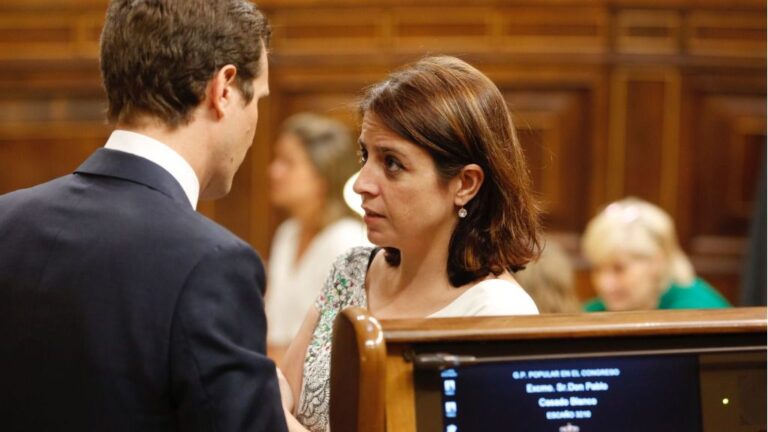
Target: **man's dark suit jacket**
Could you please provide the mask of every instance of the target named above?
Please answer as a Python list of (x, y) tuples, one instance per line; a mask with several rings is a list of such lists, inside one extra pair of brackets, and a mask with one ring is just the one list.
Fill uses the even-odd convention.
[(260, 259), (250, 246), (193, 210), (179, 183), (161, 167), (138, 156), (100, 148), (74, 174), (28, 189), (0, 196), (0, 430), (7, 431), (281, 431), (286, 430), (274, 365), (265, 355), (266, 322), (263, 307), (264, 270)]

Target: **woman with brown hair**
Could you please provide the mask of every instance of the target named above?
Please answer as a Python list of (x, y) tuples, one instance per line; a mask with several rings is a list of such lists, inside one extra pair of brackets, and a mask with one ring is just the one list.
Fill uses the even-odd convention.
[(361, 103), (362, 129), (359, 140), (362, 168), (353, 189), (362, 197), (369, 240), (379, 248), (354, 248), (338, 258), (319, 297), (284, 358), (284, 403), (291, 430), (326, 431), (328, 420), (331, 331), (334, 318), (342, 308), (353, 305), (366, 307), (381, 319), (489, 315), (537, 314), (536, 305), (511, 276), (539, 253), (538, 212), (531, 195), (528, 172), (508, 109), (498, 88), (477, 69), (454, 57), (431, 57), (408, 66), (368, 89)]

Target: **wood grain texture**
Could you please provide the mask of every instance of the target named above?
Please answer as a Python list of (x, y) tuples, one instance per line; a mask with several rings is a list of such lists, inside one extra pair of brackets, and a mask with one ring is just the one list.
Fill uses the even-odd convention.
[[(532, 355), (580, 356), (597, 346), (601, 356), (649, 350), (701, 349), (708, 350), (724, 348), (747, 349), (764, 349), (768, 309), (764, 307), (711, 310), (663, 311), (550, 315), (507, 317), (473, 317), (430, 319), (383, 320), (373, 339), (368, 325), (377, 322), (364, 308), (346, 308), (339, 316), (334, 331), (334, 358), (332, 376), (343, 375), (349, 392), (339, 394), (334, 387), (332, 404), (347, 406), (347, 411), (337, 411), (331, 429), (335, 431), (380, 431), (415, 432), (417, 422), (413, 354), (420, 353), (455, 352), (478, 361)], [(359, 357), (354, 341), (367, 341), (381, 352), (386, 351), (386, 368), (375, 369), (382, 377), (366, 377), (362, 369), (358, 369)], [(372, 406), (362, 400), (380, 393), (385, 385), (384, 405)], [(354, 420), (365, 414), (371, 420), (353, 429)]]
[(330, 422), (332, 430), (342, 432), (362, 431), (385, 432), (384, 406), (386, 395), (385, 383), (387, 371), (386, 348), (379, 323), (364, 308), (347, 308), (338, 314), (334, 323), (331, 365), (331, 383)]
[[(744, 242), (748, 232), (761, 161), (765, 159), (766, 47), (765, 2), (754, 0), (548, 0), (533, 2), (520, 0), (437, 1), (432, 0), (267, 0), (257, 2), (272, 21), (274, 32), (271, 50), (271, 97), (262, 104), (256, 137), (230, 196), (214, 203), (200, 203), (201, 211), (239, 235), (267, 256), (271, 238), (283, 217), (270, 206), (267, 195), (267, 169), (281, 121), (300, 110), (311, 110), (338, 118), (357, 131), (359, 119), (354, 105), (363, 88), (381, 79), (394, 68), (428, 54), (452, 54), (467, 60), (494, 79), (510, 105), (531, 165), (535, 189), (547, 211), (544, 220), (548, 232), (578, 238), (588, 220), (607, 202), (628, 195), (639, 195), (664, 207), (675, 218), (683, 248), (691, 254), (698, 273), (715, 284), (732, 302), (738, 299), (744, 251), (706, 246)], [(0, 3), (0, 194), (37, 184), (68, 173), (109, 135), (104, 118), (106, 104), (98, 66), (98, 40), (107, 0), (5, 0)], [(568, 248), (580, 273), (577, 290), (583, 299), (593, 294), (578, 247)]]
[(430, 342), (436, 341), (501, 340), (574, 338), (587, 338), (603, 336), (643, 336), (681, 334), (765, 333), (766, 329), (766, 307), (707, 310), (612, 312), (581, 314), (563, 314), (532, 316), (453, 318), (381, 321), (387, 343)]

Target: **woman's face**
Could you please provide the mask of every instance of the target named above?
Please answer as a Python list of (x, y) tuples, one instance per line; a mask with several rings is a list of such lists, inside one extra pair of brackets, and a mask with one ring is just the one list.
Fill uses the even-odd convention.
[(325, 182), (315, 168), (299, 138), (290, 133), (284, 133), (278, 139), (275, 149), (275, 156), (268, 168), (268, 174), (270, 182), (270, 200), (276, 206), (295, 214), (302, 206), (306, 206), (325, 196)]
[(365, 113), (359, 142), (363, 165), (353, 188), (362, 198), (369, 240), (376, 245), (401, 249), (423, 246), (442, 235), (452, 233), (457, 220), (453, 197), (455, 186), (453, 181), (441, 183), (431, 156), (423, 149), (392, 132), (381, 124), (375, 114)]
[(660, 257), (634, 255), (622, 251), (612, 255), (609, 259), (593, 268), (592, 273), (592, 280), (596, 290), (608, 310), (613, 311), (642, 310), (656, 309), (663, 290), (661, 274), (662, 262)]

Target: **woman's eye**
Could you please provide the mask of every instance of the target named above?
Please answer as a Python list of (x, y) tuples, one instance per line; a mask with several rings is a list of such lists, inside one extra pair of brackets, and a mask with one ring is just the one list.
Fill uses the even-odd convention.
[(390, 156), (386, 156), (385, 159), (385, 165), (388, 172), (393, 172), (391, 173), (397, 172), (403, 169), (402, 165), (397, 158)]
[(358, 152), (358, 160), (361, 165), (364, 165), (368, 158), (368, 153), (366, 149), (361, 148)]

